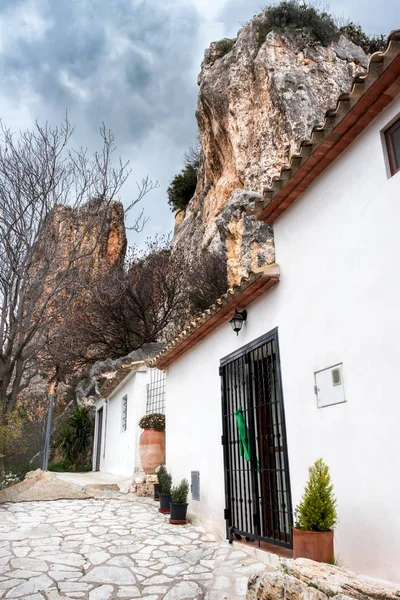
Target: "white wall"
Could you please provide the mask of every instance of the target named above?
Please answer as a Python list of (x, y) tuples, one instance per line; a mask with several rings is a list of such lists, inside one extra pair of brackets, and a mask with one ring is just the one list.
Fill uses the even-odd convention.
[[(278, 326), (293, 506), (299, 502), (307, 476), (308, 466), (321, 456), (329, 465), (337, 496), (340, 521), (336, 533), (336, 553), (346, 567), (371, 576), (400, 582), (400, 451), (399, 438), (400, 404), (399, 378), (400, 368), (400, 173), (391, 178), (387, 176), (380, 131), (400, 110), (400, 99), (392, 103), (346, 151), (275, 224), (276, 258), (281, 267), (281, 281), (276, 287), (248, 307), (248, 320), (238, 338), (227, 322), (169, 367), (167, 379), (167, 462), (175, 480), (190, 476), (190, 470), (200, 470), (201, 502), (191, 502), (190, 511), (199, 514), (223, 534), (224, 491), (219, 366), (220, 358)], [(314, 392), (314, 371), (342, 362), (347, 403), (318, 409)]]
[[(130, 378), (125, 381), (123, 385), (112, 394), (108, 401), (101, 399), (96, 402), (96, 412), (103, 406), (103, 427), (100, 471), (108, 473), (130, 476), (136, 471), (141, 470), (139, 450), (139, 438), (142, 430), (138, 427), (138, 422), (146, 411), (146, 385), (150, 380), (150, 369), (144, 372), (139, 371), (132, 374)], [(121, 431), (122, 417), (122, 399), (126, 394), (128, 398), (127, 415), (127, 427), (125, 431)], [(97, 440), (97, 417), (96, 419), (94, 457), (94, 468), (96, 464)]]

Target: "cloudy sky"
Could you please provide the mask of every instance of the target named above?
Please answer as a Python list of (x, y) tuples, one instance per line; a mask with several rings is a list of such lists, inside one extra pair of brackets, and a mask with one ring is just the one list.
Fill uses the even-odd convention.
[[(135, 181), (147, 176), (159, 181), (160, 187), (146, 198), (145, 210), (150, 219), (142, 235), (130, 241), (142, 243), (145, 237), (172, 231), (173, 219), (167, 204), (166, 191), (169, 182), (182, 166), (182, 154), (194, 141), (196, 134), (195, 109), (197, 94), (197, 76), (204, 50), (211, 41), (226, 37), (234, 37), (241, 25), (259, 11), (263, 3), (258, 0), (0, 0), (0, 118), (15, 131), (31, 126), (35, 120), (59, 123), (67, 108), (72, 123), (76, 125), (75, 144), (95, 149), (99, 142), (98, 129), (103, 120), (115, 134), (119, 155), (130, 161), (133, 172), (121, 195), (126, 204), (135, 192)], [(331, 0), (330, 11), (360, 23), (367, 33), (386, 33), (400, 26), (400, 0)]]

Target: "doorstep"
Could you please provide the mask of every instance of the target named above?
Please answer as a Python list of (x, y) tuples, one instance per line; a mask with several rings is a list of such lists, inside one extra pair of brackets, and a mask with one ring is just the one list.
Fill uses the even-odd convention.
[(255, 541), (253, 542), (241, 539), (243, 540), (234, 540), (233, 544), (252, 557), (265, 564), (274, 568), (279, 566), (280, 560), (282, 558), (293, 558), (293, 553), (292, 549), (287, 548), (264, 542)]

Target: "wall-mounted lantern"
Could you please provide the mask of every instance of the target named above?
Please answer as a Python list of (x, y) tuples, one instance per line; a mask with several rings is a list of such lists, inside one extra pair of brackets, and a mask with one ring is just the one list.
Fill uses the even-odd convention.
[(240, 331), (242, 328), (243, 324), (247, 319), (247, 310), (239, 311), (236, 308), (233, 316), (229, 321), (231, 325), (234, 332), (238, 335)]

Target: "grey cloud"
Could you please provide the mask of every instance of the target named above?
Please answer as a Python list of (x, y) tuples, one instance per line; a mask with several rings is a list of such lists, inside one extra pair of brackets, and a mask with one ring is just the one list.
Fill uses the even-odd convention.
[[(114, 0), (108, 3), (101, 0), (85, 0), (80, 2), (51, 2), (39, 1), (34, 3), (50, 26), (41, 39), (28, 39), (18, 38), (18, 42), (11, 45), (9, 53), (4, 46), (0, 58), (3, 88), (10, 97), (18, 97), (21, 78), (46, 104), (46, 110), (58, 112), (68, 108), (73, 116), (92, 126), (96, 126), (103, 120), (111, 124), (118, 138), (125, 143), (133, 134), (138, 140), (155, 127), (160, 118), (174, 120), (174, 110), (187, 118), (194, 107), (195, 92), (189, 81), (188, 71), (191, 67), (191, 47), (198, 28), (198, 17), (193, 7), (179, 2), (138, 1)], [(10, 7), (17, 6), (14, 2), (3, 3), (0, 18), (10, 18)], [(26, 4), (28, 12), (32, 2)]]

